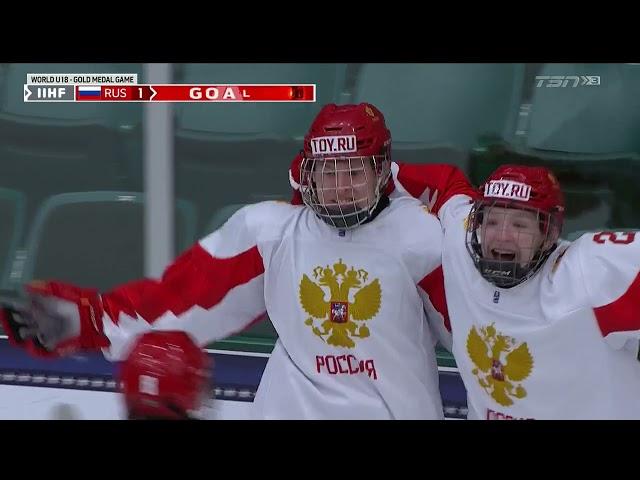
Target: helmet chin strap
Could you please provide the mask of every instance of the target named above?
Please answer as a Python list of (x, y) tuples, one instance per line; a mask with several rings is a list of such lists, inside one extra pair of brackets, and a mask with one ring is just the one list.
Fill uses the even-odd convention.
[(355, 227), (365, 222), (369, 218), (370, 214), (366, 208), (362, 210), (359, 210), (352, 213), (344, 214), (340, 214), (340, 212), (332, 212), (325, 214), (321, 213), (317, 213), (317, 216), (329, 225), (339, 229), (347, 229)]
[(481, 275), (488, 281), (498, 287), (503, 288), (511, 288), (522, 283), (534, 275), (544, 264), (549, 255), (555, 250), (558, 244), (555, 244), (543, 253), (539, 250), (530, 261), (524, 267), (516, 262), (510, 262), (480, 258), (478, 264)]
[(362, 209), (352, 213), (346, 214), (342, 214), (336, 213), (336, 215), (316, 213), (317, 216), (330, 226), (343, 230), (353, 228), (370, 222), (383, 210), (390, 204), (389, 197), (383, 194), (371, 209)]

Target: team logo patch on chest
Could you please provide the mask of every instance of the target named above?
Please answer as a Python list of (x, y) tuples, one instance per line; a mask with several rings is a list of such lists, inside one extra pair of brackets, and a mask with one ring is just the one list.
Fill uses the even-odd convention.
[(305, 321), (306, 325), (310, 327), (313, 333), (325, 342), (331, 345), (351, 348), (355, 347), (354, 338), (364, 338), (369, 337), (370, 333), (367, 323), (377, 315), (380, 309), (382, 294), (379, 279), (374, 279), (367, 284), (369, 275), (367, 271), (348, 266), (340, 259), (332, 268), (328, 266), (318, 266), (313, 269), (312, 280), (304, 273), (299, 285), (299, 299), (303, 309), (309, 316)]
[(520, 399), (526, 397), (527, 393), (521, 382), (525, 380), (531, 373), (534, 363), (526, 342), (519, 344), (514, 338), (500, 334), (492, 324), (477, 330), (474, 325), (468, 334), (466, 346), (467, 352), (475, 367), (472, 371), (481, 386), (499, 405), (508, 406), (513, 404), (515, 399)]

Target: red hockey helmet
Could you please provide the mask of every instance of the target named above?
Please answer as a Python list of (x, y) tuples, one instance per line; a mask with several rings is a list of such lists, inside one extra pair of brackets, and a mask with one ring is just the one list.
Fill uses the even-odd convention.
[[(313, 122), (304, 140), (303, 159), (300, 178), (300, 189), (304, 203), (310, 207), (327, 223), (338, 228), (350, 228), (361, 224), (369, 218), (377, 205), (390, 178), (391, 153), (391, 134), (386, 126), (383, 114), (373, 105), (366, 103), (355, 105), (344, 105), (328, 104), (323, 107)], [(345, 197), (347, 191), (351, 198), (349, 202), (327, 201), (327, 198)], [(330, 173), (329, 177), (325, 178), (326, 171)], [(339, 176), (348, 180), (338, 180)]]
[[(485, 202), (495, 201), (500, 199), (509, 204), (539, 210), (553, 216), (559, 224), (563, 224), (565, 203), (563, 194), (558, 181), (550, 170), (544, 167), (539, 167), (516, 165), (503, 165), (494, 171), (480, 188), (480, 192)], [(523, 186), (518, 190), (518, 184)]]
[[(489, 281), (500, 287), (509, 287), (517, 285), (531, 276), (537, 271), (555, 247), (562, 228), (565, 207), (564, 198), (558, 181), (549, 169), (541, 167), (514, 165), (503, 165), (494, 171), (480, 188), (480, 198), (474, 204), (467, 225), (466, 241), (468, 250), (476, 266), (482, 275)], [(542, 238), (537, 251), (525, 262), (515, 256), (511, 258), (487, 258), (487, 252), (483, 253), (482, 244), (484, 240), (481, 233), (484, 215), (488, 214), (494, 207), (525, 210), (535, 213)]]
[(120, 379), (127, 409), (131, 418), (164, 418), (171, 419), (188, 418), (190, 412), (198, 411), (211, 391), (210, 386), (211, 362), (207, 354), (183, 331), (150, 331), (139, 337), (120, 369)]
[[(357, 105), (343, 105), (329, 104), (324, 106), (314, 120), (304, 140), (304, 153), (306, 158), (325, 155), (332, 156), (336, 153), (349, 156), (368, 156), (379, 155), (387, 153), (391, 143), (391, 134), (386, 126), (383, 114), (373, 105), (366, 103), (361, 103)], [(345, 139), (340, 148), (337, 140), (334, 148), (329, 148), (328, 142), (320, 142), (319, 139), (329, 137), (340, 137), (342, 136), (355, 136), (354, 142), (349, 139)]]

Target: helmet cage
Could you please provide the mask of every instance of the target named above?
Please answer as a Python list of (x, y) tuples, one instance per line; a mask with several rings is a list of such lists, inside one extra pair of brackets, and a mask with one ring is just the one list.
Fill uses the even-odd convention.
[[(336, 228), (343, 229), (350, 229), (362, 224), (369, 219), (377, 206), (391, 176), (390, 148), (387, 144), (382, 150), (381, 154), (364, 156), (313, 156), (304, 158), (301, 165), (301, 175), (300, 190), (304, 204), (311, 208), (324, 222)], [(375, 178), (375, 186), (372, 196), (366, 185), (372, 181), (368, 177), (370, 171), (367, 167), (367, 162), (371, 165)], [(325, 197), (339, 198), (337, 194), (348, 197), (349, 189), (351, 200), (347, 202), (337, 201), (330, 203), (326, 202)], [(354, 174), (364, 172), (364, 182), (354, 183)], [(351, 180), (346, 185), (338, 183), (338, 178), (347, 174)]]
[[(556, 214), (545, 212), (539, 209), (520, 205), (516, 202), (507, 202), (493, 199), (489, 201), (485, 198), (475, 202), (470, 212), (467, 223), (465, 238), (467, 250), (476, 268), (486, 280), (498, 287), (509, 288), (516, 286), (530, 278), (539, 270), (555, 247), (561, 227), (561, 221)], [(485, 216), (495, 207), (523, 210), (533, 212), (536, 216), (537, 223), (542, 234), (542, 240), (539, 246), (530, 248), (536, 248), (529, 260), (524, 262), (519, 257), (521, 252), (514, 253), (513, 259), (507, 258), (488, 258), (483, 251), (483, 240), (482, 231)], [(525, 233), (517, 233), (522, 236)]]

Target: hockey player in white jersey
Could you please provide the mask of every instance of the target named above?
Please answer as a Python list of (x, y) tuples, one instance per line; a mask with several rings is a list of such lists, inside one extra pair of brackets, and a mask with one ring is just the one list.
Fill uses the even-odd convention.
[(447, 248), (443, 257), (446, 291), (453, 332), (453, 351), (469, 394), (469, 418), (598, 419), (640, 418), (640, 365), (637, 358), (640, 334), (640, 246), (633, 232), (597, 232), (584, 235), (573, 243), (559, 241), (564, 215), (564, 201), (560, 186), (551, 172), (544, 168), (506, 165), (496, 170), (481, 187), (479, 198), (470, 209), (468, 197), (452, 195), (440, 209)]
[(240, 331), (268, 314), (279, 336), (265, 371), (251, 412), (258, 418), (443, 419), (433, 340), (423, 308), (439, 317), (429, 299), (440, 295), (442, 232), (437, 218), (410, 196), (389, 199), (391, 136), (381, 113), (371, 104), (337, 106), (325, 105), (314, 121), (305, 140), (300, 188), (305, 204), (297, 207), (283, 202), (265, 202), (241, 208), (217, 231), (202, 239), (168, 268), (161, 279), (132, 282), (105, 294), (57, 282), (34, 283), (27, 287), (32, 297), (26, 308), (6, 308), (0, 316), (12, 342), (38, 355), (62, 355), (84, 349), (102, 349), (109, 358), (122, 359), (136, 335), (151, 329), (185, 331), (202, 346)]
[[(559, 183), (549, 170), (539, 167), (504, 166), (496, 170), (480, 189), (481, 197), (470, 210), (464, 197), (452, 197), (439, 213), (445, 227), (445, 237), (452, 239), (451, 252), (444, 257), (445, 283), (450, 313), (453, 317), (454, 353), (465, 376), (470, 402), (470, 414), (473, 418), (606, 419), (640, 418), (640, 365), (637, 360), (640, 331), (640, 246), (633, 232), (597, 232), (585, 234), (573, 243), (558, 241), (563, 222), (564, 202)], [(473, 268), (481, 275), (470, 275)], [(467, 295), (459, 294), (462, 287)]]
[[(565, 205), (560, 186), (551, 172), (546, 168), (508, 165), (498, 168), (478, 190), (473, 189), (461, 171), (454, 166), (437, 164), (421, 165), (393, 163), (394, 195), (410, 195), (420, 199), (440, 217), (444, 233), (443, 266), (447, 305), (453, 337), (452, 351), (468, 393), (469, 419), (640, 419), (640, 242), (637, 233), (608, 231), (585, 234), (572, 243), (560, 240)], [(292, 187), (297, 190), (298, 159), (291, 168)], [(293, 203), (299, 202), (299, 193), (294, 193)]]

